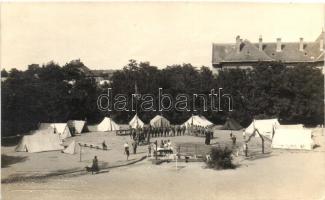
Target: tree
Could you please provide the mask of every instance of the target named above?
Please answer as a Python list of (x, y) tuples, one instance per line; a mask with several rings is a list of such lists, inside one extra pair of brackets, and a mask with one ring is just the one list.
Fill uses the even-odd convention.
[(4, 69), (2, 69), (1, 72), (1, 77), (8, 77), (8, 72)]
[(223, 123), (228, 116), (234, 118), (244, 126), (248, 125), (254, 118), (279, 118), (282, 123), (302, 123), (307, 125), (320, 124), (324, 119), (324, 93), (323, 74), (319, 69), (304, 65), (293, 68), (288, 68), (282, 63), (261, 63), (252, 69), (248, 70), (233, 69), (220, 71), (218, 75), (214, 75), (208, 67), (196, 68), (190, 64), (172, 65), (161, 70), (147, 62), (139, 62), (132, 60), (121, 70), (114, 71), (109, 84), (103, 87), (99, 87), (91, 75), (91, 71), (79, 60), (73, 60), (62, 67), (56, 63), (50, 62), (41, 66), (35, 64), (29, 65), (27, 71), (20, 71), (14, 68), (7, 74), (9, 79), (1, 84), (2, 135), (8, 135), (23, 134), (37, 127), (38, 122), (65, 122), (71, 119), (86, 119), (91, 123), (97, 122), (104, 116), (109, 115), (119, 123), (128, 123), (135, 113), (131, 111), (122, 111), (102, 112), (98, 110), (96, 102), (99, 94), (106, 93), (108, 87), (112, 88), (113, 95), (120, 94), (130, 95), (128, 105), (131, 105), (131, 96), (135, 91), (135, 84), (140, 94), (151, 94), (155, 97), (154, 101), (157, 110), (158, 100), (158, 88), (162, 88), (164, 93), (168, 93), (174, 98), (179, 94), (184, 94), (191, 97), (195, 94), (208, 95), (211, 89), (223, 88), (224, 93), (230, 94), (233, 99), (233, 111), (227, 111), (227, 101), (223, 100), (223, 111), (203, 111), (203, 100), (189, 98), (188, 105), (195, 105), (196, 111), (180, 112), (173, 109), (169, 111), (143, 111), (138, 108), (137, 113), (146, 124), (157, 114), (162, 114), (174, 124), (181, 124), (193, 114), (200, 114), (217, 124)]

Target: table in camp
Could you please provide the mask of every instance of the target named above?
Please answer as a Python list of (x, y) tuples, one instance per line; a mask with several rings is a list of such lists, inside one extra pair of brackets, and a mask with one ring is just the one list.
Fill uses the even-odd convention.
[(130, 135), (131, 131), (132, 130), (126, 129), (128, 130), (118, 130), (116, 131), (116, 135), (121, 135), (119, 136), (124, 135)]
[(157, 151), (158, 156), (164, 156), (170, 154), (174, 153), (172, 152), (174, 151), (170, 148), (158, 148)]

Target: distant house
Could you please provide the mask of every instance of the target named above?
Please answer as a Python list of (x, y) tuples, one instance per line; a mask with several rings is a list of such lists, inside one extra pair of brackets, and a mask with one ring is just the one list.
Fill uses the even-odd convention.
[(279, 61), (289, 66), (296, 66), (302, 63), (306, 63), (313, 67), (322, 67), (324, 64), (324, 30), (314, 42), (304, 42), (303, 37), (297, 42), (282, 42), (281, 38), (277, 38), (276, 42), (264, 43), (262, 38), (260, 35), (258, 43), (253, 43), (248, 40), (243, 40), (237, 35), (235, 43), (214, 43), (212, 49), (212, 63), (213, 67), (221, 69), (238, 68), (243, 69), (250, 68), (261, 62), (268, 62)]
[(90, 70), (88, 67), (84, 66), (80, 68), (79, 69), (88, 77), (94, 78), (97, 84), (100, 85), (104, 85), (105, 83), (109, 83), (111, 82), (111, 78), (115, 70)]
[(96, 82), (100, 85), (102, 85), (106, 83), (110, 83), (111, 82), (111, 78), (113, 74), (116, 71), (114, 70), (91, 70), (92, 74), (92, 77), (95, 78)]

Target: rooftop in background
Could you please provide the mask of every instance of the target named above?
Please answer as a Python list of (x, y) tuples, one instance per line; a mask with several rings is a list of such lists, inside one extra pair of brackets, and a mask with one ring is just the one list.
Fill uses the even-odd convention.
[(93, 76), (98, 77), (105, 77), (110, 78), (115, 71), (116, 71), (118, 70), (114, 70), (110, 69), (112, 70), (91, 70), (91, 71), (93, 75)]
[(242, 65), (251, 65), (258, 62), (262, 62), (281, 61), (281, 62), (294, 65), (300, 63), (313, 63), (313, 65), (318, 65), (324, 63), (324, 31), (322, 31), (315, 41), (311, 42), (304, 42), (303, 38), (300, 38), (298, 42), (282, 42), (281, 38), (277, 38), (277, 41), (272, 43), (264, 43), (261, 35), (258, 43), (253, 43), (248, 40), (242, 40), (238, 35), (235, 43), (224, 43), (226, 44), (215, 43), (213, 44), (212, 55), (212, 65), (219, 68), (231, 66), (231, 67), (235, 66), (239, 67)]

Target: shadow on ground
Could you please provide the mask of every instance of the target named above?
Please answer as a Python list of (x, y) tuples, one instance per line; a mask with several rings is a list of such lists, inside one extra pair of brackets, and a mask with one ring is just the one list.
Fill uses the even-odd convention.
[(28, 158), (25, 156), (10, 156), (3, 154), (1, 156), (1, 168), (6, 168), (13, 164), (20, 163), (18, 162), (23, 162)]
[(275, 156), (270, 153), (266, 153), (264, 154), (256, 154), (252, 156), (246, 158), (246, 159), (251, 161), (265, 158), (270, 158), (268, 157)]
[[(49, 178), (60, 178), (64, 177), (66, 178), (77, 177), (83, 175), (91, 174), (91, 172), (86, 172), (88, 171), (84, 168), (71, 168), (73, 169), (62, 170), (58, 170), (54, 172), (45, 174), (37, 175), (31, 175), (19, 173), (20, 174), (13, 174), (7, 178), (2, 180), (1, 181), (2, 184), (8, 184), (18, 182), (31, 182), (29, 181), (36, 182), (43, 182), (41, 183), (48, 181)], [(109, 168), (110, 169), (131, 165), (134, 164), (143, 160), (147, 157), (145, 156), (141, 158), (136, 160), (129, 161), (125, 163), (111, 166), (108, 165), (108, 163), (104, 162), (100, 165), (100, 172), (96, 173), (98, 174), (105, 173), (109, 172)]]

